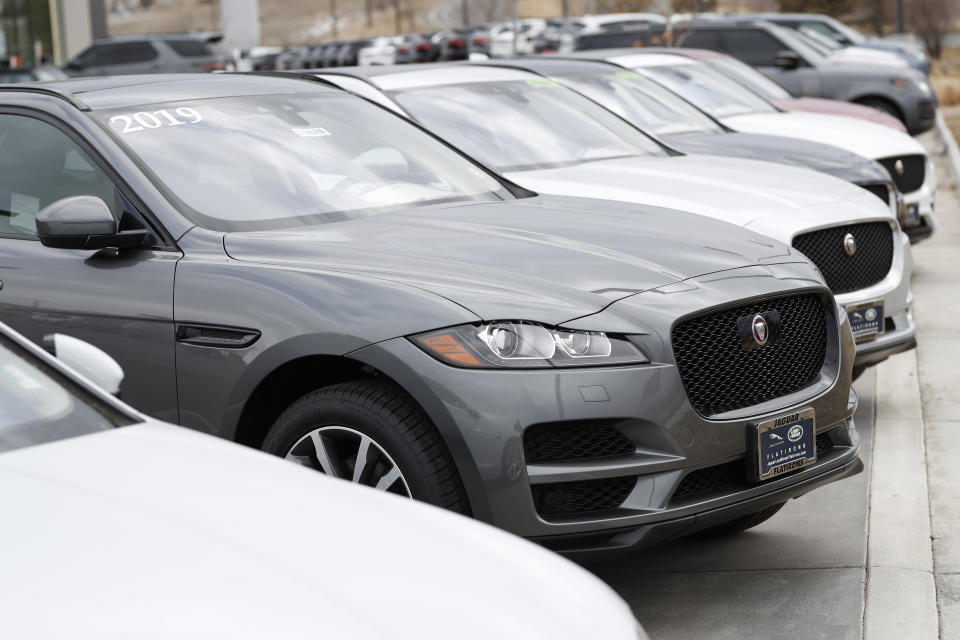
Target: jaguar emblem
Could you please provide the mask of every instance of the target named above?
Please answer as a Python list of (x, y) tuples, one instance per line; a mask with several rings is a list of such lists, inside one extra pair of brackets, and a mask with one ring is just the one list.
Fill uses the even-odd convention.
[(847, 233), (843, 240), (843, 247), (845, 252), (848, 256), (852, 256), (856, 253), (857, 249), (857, 245), (855, 237), (851, 233)]
[(762, 314), (756, 314), (752, 321), (752, 332), (754, 340), (758, 346), (762, 346), (766, 344), (769, 336), (769, 328), (766, 320)]

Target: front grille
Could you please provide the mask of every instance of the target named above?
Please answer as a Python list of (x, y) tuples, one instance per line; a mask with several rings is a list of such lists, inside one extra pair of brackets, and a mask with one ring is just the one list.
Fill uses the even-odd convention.
[(858, 185), (880, 198), (883, 202), (889, 206), (891, 194), (889, 188), (884, 184), (878, 184), (875, 183), (871, 184), (864, 184)]
[[(827, 340), (827, 326), (824, 306), (817, 294), (803, 294), (766, 300), (697, 315), (679, 322), (672, 331), (673, 348), (679, 372), (689, 400), (699, 414), (709, 416), (762, 403), (800, 390), (816, 381), (825, 359)], [(738, 328), (738, 318), (775, 310), (780, 314), (780, 341), (749, 351), (743, 349)]]
[(684, 477), (673, 494), (671, 500), (692, 496), (722, 489), (730, 489), (745, 484), (746, 480), (745, 460), (738, 460), (693, 471)]
[[(794, 239), (793, 246), (811, 260), (820, 270), (828, 285), (836, 295), (865, 288), (882, 281), (889, 272), (892, 265), (894, 249), (892, 229), (887, 222), (873, 222), (828, 228), (800, 235)], [(856, 251), (853, 255), (848, 255), (845, 249), (845, 238), (848, 233), (855, 239)]]
[(580, 515), (591, 515), (614, 510), (621, 506), (636, 485), (636, 476), (540, 485), (532, 485), (532, 495), (537, 512), (544, 518), (573, 517)]
[(566, 461), (578, 461), (620, 456), (631, 456), (636, 450), (635, 445), (619, 431), (612, 426), (601, 424), (547, 424), (535, 425), (525, 430), (523, 437), (525, 459), (528, 464), (533, 464)]
[[(923, 155), (909, 155), (880, 159), (879, 161), (887, 170), (900, 191), (904, 193), (910, 193), (920, 188), (924, 182), (926, 165), (925, 158)], [(895, 169), (898, 161), (902, 162), (903, 173), (901, 174)]]

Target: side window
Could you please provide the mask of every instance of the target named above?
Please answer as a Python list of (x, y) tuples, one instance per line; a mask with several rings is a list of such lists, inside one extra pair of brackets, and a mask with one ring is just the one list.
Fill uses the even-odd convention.
[(109, 60), (101, 64), (130, 64), (146, 62), (156, 59), (158, 55), (155, 49), (151, 43), (143, 41), (134, 41), (132, 42), (119, 42), (110, 44), (108, 54)]
[(689, 48), (698, 48), (712, 50), (720, 50), (721, 48), (719, 32), (712, 30), (691, 31), (683, 37), (679, 44), (684, 47)]
[(759, 67), (775, 67), (777, 54), (786, 47), (766, 32), (758, 29), (738, 29), (727, 31), (723, 34), (724, 48), (729, 54), (752, 66)]
[(75, 58), (75, 62), (83, 67), (97, 66), (104, 64), (107, 59), (107, 45), (92, 45)]
[(48, 123), (25, 116), (0, 114), (0, 234), (36, 238), (36, 217), (40, 210), (63, 198), (81, 195), (91, 195), (101, 198), (118, 218), (122, 208), (112, 183), (81, 148), (63, 132)]

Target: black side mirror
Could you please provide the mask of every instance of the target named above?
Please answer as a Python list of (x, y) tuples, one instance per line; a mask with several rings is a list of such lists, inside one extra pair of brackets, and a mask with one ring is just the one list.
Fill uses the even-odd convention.
[(79, 62), (75, 61), (69, 61), (65, 66), (66, 70), (76, 71), (80, 71), (84, 68)]
[(109, 247), (122, 248), (131, 248), (140, 246), (147, 235), (145, 230), (118, 231), (118, 225), (108, 207), (100, 198), (93, 196), (73, 196), (56, 201), (39, 212), (36, 219), (38, 237), (43, 245), (53, 248), (97, 250)]
[(791, 50), (784, 50), (777, 53), (775, 61), (776, 67), (786, 70), (793, 70), (799, 67), (801, 62), (800, 56), (795, 52)]

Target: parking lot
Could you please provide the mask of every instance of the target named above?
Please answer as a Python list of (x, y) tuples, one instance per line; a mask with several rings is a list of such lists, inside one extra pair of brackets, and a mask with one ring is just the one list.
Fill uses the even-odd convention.
[(937, 162), (939, 229), (933, 239), (914, 248), (914, 311), (918, 328), (919, 349), (894, 357), (863, 375), (856, 384), (860, 402), (855, 422), (863, 438), (860, 452), (866, 471), (790, 502), (775, 518), (747, 532), (722, 540), (684, 539), (640, 554), (589, 567), (625, 597), (654, 640), (693, 638), (912, 638), (960, 638), (960, 471), (955, 462), (960, 451), (955, 435), (960, 400), (956, 395), (960, 332), (954, 319), (960, 306), (955, 292), (960, 275), (956, 246), (960, 239), (960, 203), (939, 136), (935, 130), (920, 137)]

